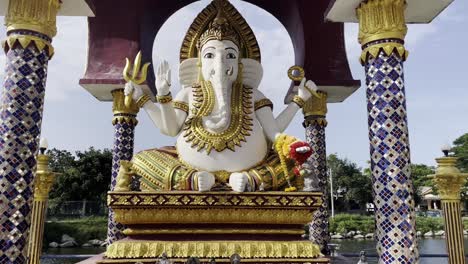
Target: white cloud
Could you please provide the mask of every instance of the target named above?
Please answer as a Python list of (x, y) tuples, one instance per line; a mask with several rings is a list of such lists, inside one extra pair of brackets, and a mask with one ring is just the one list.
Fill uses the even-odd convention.
[(361, 47), (359, 43), (358, 42), (358, 36), (359, 28), (358, 24), (354, 23), (346, 23), (345, 26), (345, 44), (347, 55), (349, 61), (355, 60), (357, 61), (360, 56), (361, 52)]
[(77, 92), (81, 93), (84, 91), (78, 84), (79, 79), (83, 77), (86, 65), (87, 51), (87, 36), (88, 30), (87, 23), (87, 19), (83, 17), (59, 17), (57, 21), (58, 33), (52, 43), (55, 49), (55, 55), (49, 63), (48, 77), (46, 89), (46, 103), (50, 101), (63, 102), (72, 98)]

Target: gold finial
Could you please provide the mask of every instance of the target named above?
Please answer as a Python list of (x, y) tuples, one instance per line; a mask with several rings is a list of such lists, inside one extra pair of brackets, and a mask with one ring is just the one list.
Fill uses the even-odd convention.
[(221, 4), (216, 3), (220, 1), (215, 1), (215, 5), (217, 10), (217, 14), (213, 21), (209, 26), (207, 30), (202, 34), (199, 40), (198, 47), (199, 49), (210, 40), (220, 40), (218, 41), (226, 40), (230, 40), (240, 48), (239, 36), (234, 29), (230, 24), (223, 11)]
[(439, 194), (442, 200), (460, 200), (460, 194), (462, 186), (464, 185), (468, 177), (468, 173), (461, 173), (459, 169), (456, 166), (458, 158), (449, 156), (450, 157), (442, 157), (436, 159), (438, 166), (434, 175), (429, 175), (428, 177), (432, 178), (435, 184), (438, 188)]
[(56, 173), (50, 171), (48, 165), (49, 159), (49, 155), (39, 154), (37, 158), (37, 174), (35, 178), (34, 191), (34, 199), (37, 201), (43, 201), (47, 200), (51, 188), (55, 181)]

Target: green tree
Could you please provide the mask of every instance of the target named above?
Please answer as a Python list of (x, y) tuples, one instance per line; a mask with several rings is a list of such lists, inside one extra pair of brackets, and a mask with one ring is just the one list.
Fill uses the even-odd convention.
[(97, 150), (91, 148), (82, 152), (78, 151), (74, 156), (69, 151), (53, 149), (47, 152), (50, 157), (50, 166), (52, 171), (62, 173), (57, 178), (55, 183), (50, 193), (50, 206), (52, 209), (67, 201), (80, 201), (84, 200), (101, 202), (105, 203), (106, 199), (106, 194), (110, 187), (112, 160), (112, 152), (106, 149), (102, 150)]
[[(464, 173), (468, 172), (468, 133), (466, 133), (458, 138), (453, 142), (453, 146), (452, 150), (455, 156), (458, 157), (457, 167)], [(468, 206), (467, 201), (468, 203), (468, 182), (467, 182), (464, 187), (461, 193), (461, 198), (465, 203), (465, 208), (467, 208)]]
[(327, 163), (332, 172), (334, 192), (334, 194), (337, 198), (336, 203), (338, 210), (363, 209), (366, 203), (372, 202), (372, 186), (370, 177), (362, 172), (360, 168), (354, 163), (346, 159), (341, 159), (335, 154), (330, 154), (327, 159)]
[(422, 164), (411, 164), (411, 176), (413, 184), (413, 191), (415, 202), (417, 205), (421, 203), (423, 198), (420, 192), (421, 191), (421, 187), (425, 186), (432, 187), (434, 193), (438, 193), (434, 186), (432, 179), (426, 176), (436, 173), (434, 167), (432, 167)]
[(458, 138), (453, 142), (453, 146), (452, 151), (453, 151), (455, 156), (459, 158), (457, 166), (463, 172), (468, 172), (468, 133), (466, 133)]

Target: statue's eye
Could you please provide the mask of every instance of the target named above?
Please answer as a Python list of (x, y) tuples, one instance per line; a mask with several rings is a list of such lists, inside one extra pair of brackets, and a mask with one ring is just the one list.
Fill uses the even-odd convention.
[(214, 54), (212, 53), (206, 53), (204, 56), (204, 58), (210, 59), (214, 58)]
[(228, 53), (227, 55), (227, 59), (236, 59), (236, 55), (233, 53)]

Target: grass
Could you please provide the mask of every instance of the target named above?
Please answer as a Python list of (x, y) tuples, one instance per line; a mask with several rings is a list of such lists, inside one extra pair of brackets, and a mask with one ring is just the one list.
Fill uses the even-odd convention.
[[(334, 218), (330, 218), (330, 222), (329, 227), (331, 233), (346, 233), (352, 231), (360, 231), (363, 233), (373, 233), (375, 229), (375, 223), (374, 216), (368, 216), (348, 214), (337, 214)], [(443, 218), (416, 216), (416, 230), (421, 232), (423, 234), (431, 231), (435, 232), (440, 230), (444, 230)], [(463, 219), (463, 225), (465, 230), (468, 229), (468, 219)]]
[(46, 222), (45, 226), (44, 235), (44, 246), (48, 246), (49, 242), (55, 242), (60, 243), (62, 235), (66, 234), (74, 238), (79, 245), (85, 243), (89, 240), (94, 239), (105, 240), (107, 233), (107, 217), (86, 217), (88, 218), (73, 219), (69, 220), (57, 221)]

